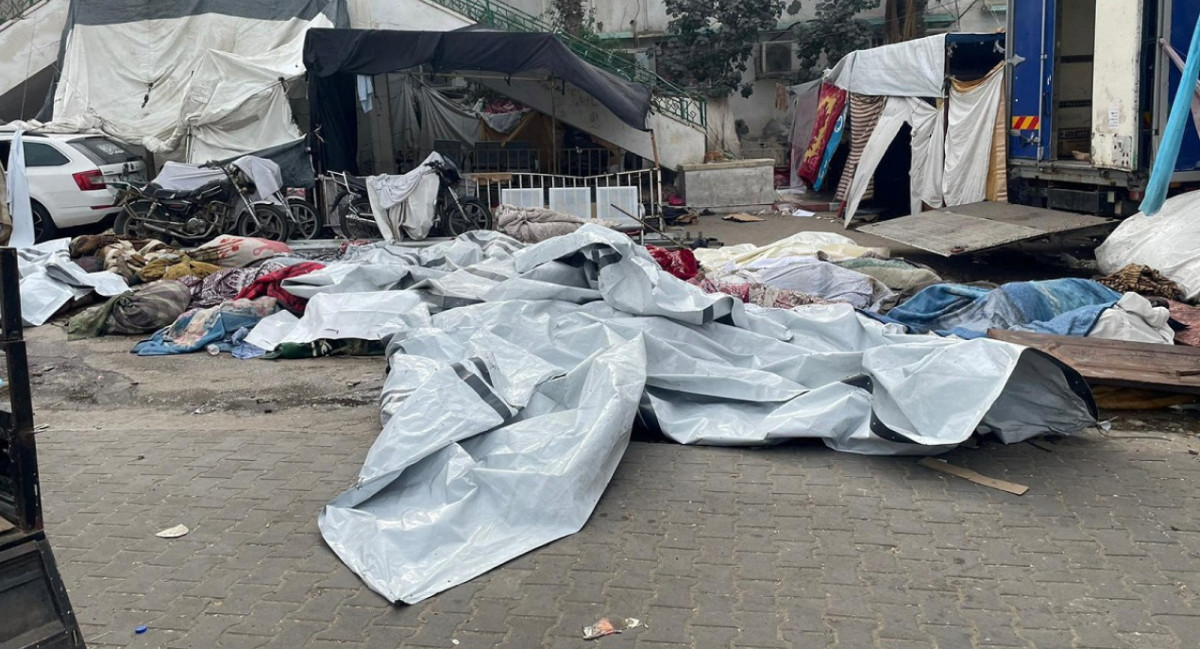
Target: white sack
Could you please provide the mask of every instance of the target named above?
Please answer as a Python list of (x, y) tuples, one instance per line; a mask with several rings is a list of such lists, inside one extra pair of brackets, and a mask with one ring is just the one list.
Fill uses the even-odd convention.
[(1139, 213), (1122, 221), (1108, 238), (1095, 251), (1101, 274), (1112, 274), (1130, 264), (1144, 265), (1156, 270), (1177, 283), (1186, 294), (1187, 301), (1195, 303), (1200, 299), (1200, 237), (1200, 190), (1179, 195), (1168, 199), (1156, 216), (1150, 217)]

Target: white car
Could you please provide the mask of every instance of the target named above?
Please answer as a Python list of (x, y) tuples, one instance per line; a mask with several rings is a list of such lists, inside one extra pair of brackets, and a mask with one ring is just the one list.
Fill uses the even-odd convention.
[[(146, 168), (143, 159), (115, 140), (96, 134), (42, 134), (27, 132), (22, 135), (29, 190), (32, 203), (36, 241), (44, 241), (55, 237), (59, 229), (93, 224), (120, 212), (116, 197), (117, 189), (110, 184), (118, 181), (139, 184), (146, 183)], [(13, 132), (0, 132), (0, 160), (7, 166)]]

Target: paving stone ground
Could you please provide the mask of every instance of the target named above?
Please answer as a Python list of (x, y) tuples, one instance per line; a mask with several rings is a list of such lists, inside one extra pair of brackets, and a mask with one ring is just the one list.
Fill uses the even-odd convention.
[[(366, 588), (323, 544), (315, 520), (323, 504), (351, 483), (376, 430), (369, 418), (347, 416), (347, 426), (311, 429), (274, 425), (271, 413), (248, 413), (239, 418), (177, 414), (178, 426), (144, 429), (136, 419), (51, 409), (42, 418), (51, 428), (39, 436), (47, 529), (85, 635), (92, 647), (242, 648), (423, 647), (581, 647), (581, 627), (603, 616), (636, 617), (646, 626), (599, 642), (608, 647), (874, 647), (890, 649), (1195, 647), (1200, 634), (1200, 509), (1197, 494), (1200, 444), (1188, 433), (1111, 430), (1036, 448), (1028, 444), (956, 450), (946, 460), (1031, 487), (1021, 498), (932, 472), (909, 458), (859, 457), (804, 444), (770, 449), (703, 448), (635, 441), (584, 530), (414, 606), (392, 606)], [(192, 529), (183, 539), (159, 540), (153, 533), (182, 522)]]

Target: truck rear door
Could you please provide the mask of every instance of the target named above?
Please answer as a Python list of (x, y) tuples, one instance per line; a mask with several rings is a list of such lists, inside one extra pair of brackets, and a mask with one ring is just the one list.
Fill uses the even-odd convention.
[(1056, 0), (1012, 0), (1009, 5), (1008, 56), (1011, 65), (1009, 157), (1021, 159), (1042, 160), (1049, 158), (1052, 108), (1056, 7)]
[(1091, 156), (1093, 163), (1098, 168), (1132, 171), (1137, 169), (1139, 161), (1138, 146), (1142, 124), (1140, 96), (1142, 65), (1144, 10), (1144, 0), (1096, 0), (1096, 20), (1093, 87)]

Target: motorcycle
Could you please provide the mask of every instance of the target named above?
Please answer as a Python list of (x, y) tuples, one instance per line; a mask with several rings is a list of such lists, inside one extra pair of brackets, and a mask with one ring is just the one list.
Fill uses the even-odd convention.
[(186, 245), (197, 245), (224, 233), (282, 241), (287, 240), (296, 217), (285, 204), (255, 199), (257, 192), (255, 184), (240, 167), (230, 164), (206, 168), (218, 168), (224, 177), (212, 180), (194, 189), (181, 190), (164, 188), (153, 182), (141, 188), (124, 184), (118, 199), (123, 208), (113, 225), (116, 233), (142, 238), (173, 238)]
[[(431, 230), (446, 236), (456, 237), (468, 231), (491, 229), (493, 225), (491, 212), (485, 203), (474, 197), (459, 195), (455, 188), (461, 183), (461, 175), (453, 163), (443, 159), (427, 161), (424, 165), (438, 176), (439, 186), (434, 208), (434, 222)], [(338, 187), (338, 193), (334, 201), (333, 212), (336, 216), (341, 234), (348, 239), (379, 238), (380, 230), (373, 213), (368, 196), (365, 179), (342, 172), (330, 172), (330, 176)]]

